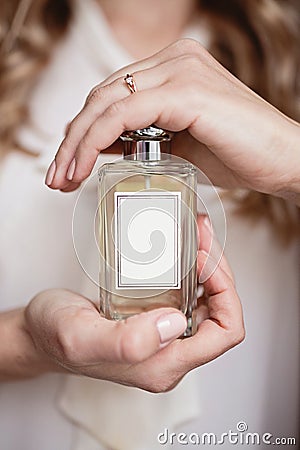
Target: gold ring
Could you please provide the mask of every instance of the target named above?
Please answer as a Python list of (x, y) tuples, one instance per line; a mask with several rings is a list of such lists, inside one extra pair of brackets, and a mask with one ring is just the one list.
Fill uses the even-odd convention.
[(131, 93), (136, 93), (137, 91), (136, 83), (135, 82), (134, 78), (132, 74), (126, 74), (126, 77), (125, 75), (124, 80)]

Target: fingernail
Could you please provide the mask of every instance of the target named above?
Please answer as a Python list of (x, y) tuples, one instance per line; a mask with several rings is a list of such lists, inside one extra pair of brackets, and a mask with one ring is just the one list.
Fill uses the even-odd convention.
[[(202, 253), (205, 257), (206, 255), (206, 259), (203, 266), (201, 270), (201, 272), (198, 278), (198, 282), (199, 284), (203, 284), (210, 276), (213, 272), (215, 270), (211, 270), (211, 265), (214, 264), (213, 260), (210, 254), (208, 253), (204, 250), (200, 250), (199, 253)], [(210, 274), (208, 277), (208, 272), (210, 272)]]
[(202, 284), (198, 284), (197, 289), (197, 298), (199, 298), (203, 296), (204, 292), (204, 286)]
[(211, 223), (208, 217), (207, 216), (205, 217), (203, 222), (205, 226), (210, 232), (210, 234), (213, 230)]
[(72, 161), (73, 162), (71, 162), (67, 172), (67, 175), (66, 176), (69, 181), (72, 181), (74, 174), (76, 166), (76, 162), (74, 157)]
[(164, 344), (175, 338), (180, 336), (185, 330), (187, 325), (185, 319), (182, 315), (175, 313), (170, 314), (160, 318), (157, 323), (157, 327), (160, 337), (161, 344)]
[(45, 184), (49, 186), (52, 182), (56, 171), (56, 162), (57, 161), (53, 160), (49, 167), (46, 175)]

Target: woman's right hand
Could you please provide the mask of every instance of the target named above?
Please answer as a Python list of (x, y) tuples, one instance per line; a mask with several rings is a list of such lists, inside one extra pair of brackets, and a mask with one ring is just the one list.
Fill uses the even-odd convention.
[[(139, 314), (118, 322), (105, 319), (91, 301), (76, 293), (60, 289), (44, 291), (36, 296), (25, 309), (0, 314), (0, 380), (34, 376), (47, 371), (63, 371), (133, 386), (153, 392), (160, 392), (172, 389), (187, 372), (214, 359), (239, 343), (244, 337), (244, 328), (242, 310), (230, 269), (223, 256), (214, 273), (203, 283), (205, 293), (199, 300), (199, 307), (197, 311), (198, 330), (193, 336), (185, 339), (177, 339), (186, 329), (186, 318), (181, 312), (173, 308), (161, 308)], [(207, 254), (211, 244), (211, 229), (204, 216), (199, 216), (198, 223), (201, 239), (198, 257), (198, 274), (212, 263)]]
[[(177, 42), (151, 57), (135, 63), (116, 72), (92, 90), (82, 110), (69, 125), (66, 136), (48, 172), (46, 183), (52, 188), (68, 191), (76, 188), (90, 173), (99, 153), (113, 144), (124, 130), (143, 128), (153, 123), (168, 130), (179, 132), (175, 137), (174, 150), (176, 154), (192, 161), (217, 185), (225, 187), (243, 187), (281, 196), (294, 195), (296, 202), (300, 196), (300, 177), (299, 173), (300, 159), (300, 126), (261, 98), (224, 68), (196, 41), (185, 39)], [(124, 81), (125, 73), (133, 73), (139, 91), (131, 95)]]
[(211, 243), (211, 230), (208, 219), (203, 216), (198, 216), (198, 226), (201, 239), (198, 255), (198, 276), (203, 271), (210, 270), (209, 266), (213, 263), (217, 270), (203, 283), (204, 293), (198, 301), (197, 319), (199, 324), (197, 332), (191, 337), (183, 339), (177, 339), (186, 328), (186, 320), (183, 314), (174, 308), (161, 308), (139, 314), (118, 322), (108, 320), (101, 316), (95, 305), (87, 299), (70, 291), (60, 290), (46, 291), (32, 300), (25, 312), (26, 326), (38, 352), (59, 368), (70, 372), (95, 378), (108, 380), (154, 392), (161, 392), (169, 390), (176, 386), (183, 376), (192, 369), (211, 361), (242, 341), (244, 337), (244, 328), (241, 304), (235, 288), (231, 271), (223, 255), (218, 267), (208, 254)]

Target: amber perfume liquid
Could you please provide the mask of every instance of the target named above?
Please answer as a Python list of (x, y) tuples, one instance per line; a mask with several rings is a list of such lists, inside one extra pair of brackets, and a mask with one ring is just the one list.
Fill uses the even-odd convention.
[(197, 245), (196, 210), (196, 170), (190, 163), (174, 161), (169, 155), (166, 160), (152, 161), (140, 161), (126, 160), (103, 165), (99, 171), (99, 206), (98, 211), (100, 270), (100, 308), (106, 318), (117, 320), (159, 307), (173, 307), (180, 310), (186, 315), (188, 322), (187, 335), (192, 335), (194, 327), (193, 313), (196, 303), (196, 267)]

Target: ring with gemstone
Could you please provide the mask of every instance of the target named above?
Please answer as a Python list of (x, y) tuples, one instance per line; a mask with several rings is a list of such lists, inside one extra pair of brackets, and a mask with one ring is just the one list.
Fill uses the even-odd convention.
[(125, 75), (124, 80), (131, 93), (136, 93), (137, 91), (136, 83), (135, 82), (134, 78), (132, 74), (126, 74), (126, 77)]

